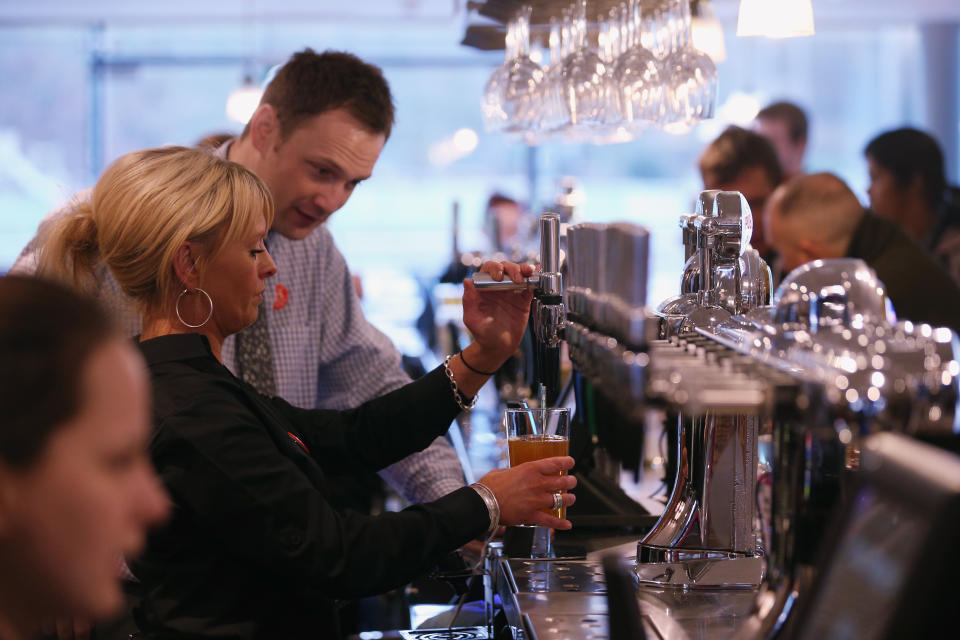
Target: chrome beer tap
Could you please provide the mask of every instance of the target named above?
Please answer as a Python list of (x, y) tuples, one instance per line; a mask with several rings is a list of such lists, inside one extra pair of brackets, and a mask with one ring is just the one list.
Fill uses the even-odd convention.
[(541, 266), (538, 285), (535, 291), (535, 303), (533, 307), (534, 332), (541, 343), (550, 348), (558, 347), (562, 339), (566, 320), (563, 298), (563, 279), (560, 270), (560, 219), (558, 214), (549, 213), (541, 215), (539, 227), (540, 235), (540, 258)]
[(540, 216), (540, 271), (524, 279), (522, 283), (515, 283), (509, 280), (494, 281), (488, 273), (477, 272), (472, 277), (474, 284), (479, 290), (494, 291), (504, 291), (530, 289), (534, 291), (535, 299), (533, 307), (534, 331), (538, 339), (548, 346), (555, 347), (560, 343), (565, 322), (565, 311), (563, 303), (563, 280), (559, 265), (559, 238), (560, 220), (557, 214), (547, 213)]
[(548, 388), (547, 397), (552, 399), (558, 391), (556, 387), (559, 367), (559, 345), (564, 336), (566, 313), (563, 297), (563, 279), (560, 269), (560, 216), (553, 213), (542, 214), (539, 221), (540, 243), (540, 270), (520, 283), (505, 280), (501, 282), (493, 280), (488, 274), (480, 272), (474, 274), (472, 278), (476, 287), (481, 290), (533, 290), (535, 298), (531, 308), (531, 327), (536, 338), (535, 353), (535, 383), (542, 383)]
[(685, 253), (685, 263), (680, 286), (680, 295), (663, 301), (657, 309), (663, 319), (661, 337), (667, 338), (703, 325), (717, 322), (730, 315), (745, 313), (751, 309), (769, 304), (772, 278), (769, 267), (749, 244), (753, 228), (753, 217), (745, 198), (738, 192), (706, 190), (698, 198), (696, 213), (680, 215)]
[[(639, 544), (637, 574), (641, 583), (684, 588), (741, 588), (759, 585), (764, 570), (754, 527), (753, 487), (756, 483), (759, 411), (767, 400), (761, 392), (753, 396), (755, 404), (748, 402), (750, 384), (731, 388), (726, 403), (738, 396), (740, 409), (694, 400), (707, 388), (723, 388), (712, 376), (705, 350), (695, 346), (695, 353), (705, 353), (702, 366), (682, 359), (672, 372), (664, 361), (653, 365), (666, 374), (654, 375), (653, 391), (659, 389), (680, 408), (677, 415), (679, 460), (675, 486), (661, 518)], [(769, 270), (749, 244), (754, 224), (749, 206), (741, 193), (710, 190), (699, 195), (696, 214), (680, 216), (686, 258), (680, 295), (660, 304), (661, 334), (664, 338), (696, 335), (696, 330), (715, 327), (732, 316), (769, 303)], [(686, 388), (690, 386), (699, 387), (700, 394)]]
[(767, 571), (752, 612), (735, 636), (747, 638), (791, 637), (797, 630), (792, 614), (798, 599), (805, 596), (816, 573), (815, 560), (832, 509), (844, 488), (843, 478), (858, 471), (860, 439), (874, 432), (890, 430), (933, 438), (960, 432), (960, 343), (949, 329), (896, 321), (883, 284), (863, 261), (853, 259), (816, 260), (792, 271), (778, 288), (775, 305), (737, 316), (711, 330), (711, 338), (798, 381), (792, 393), (782, 395), (772, 409), (774, 442), (772, 511), (762, 515), (769, 540)]
[[(746, 244), (749, 210), (738, 194), (703, 192), (696, 213), (681, 217), (686, 257), (680, 295), (663, 303), (656, 314), (645, 309), (646, 231), (621, 223), (575, 225), (567, 233), (566, 337), (573, 366), (629, 418), (619, 428), (632, 430), (647, 409), (667, 407), (679, 421), (679, 472), (663, 517), (637, 546), (636, 576), (646, 588), (637, 590), (643, 625), (649, 636), (746, 639), (806, 637), (810, 630), (804, 602), (816, 597), (817, 558), (838, 500), (861, 471), (860, 452), (882, 431), (896, 431), (932, 440), (960, 437), (960, 339), (949, 329), (897, 320), (877, 275), (862, 260), (816, 260), (788, 274), (770, 304), (770, 270)], [(501, 561), (495, 575), (504, 612), (515, 627), (576, 638), (593, 637), (604, 610), (598, 595), (608, 588), (593, 581), (596, 570), (589, 557), (586, 561), (543, 563)], [(853, 568), (853, 579), (874, 579), (886, 564), (861, 551), (829, 567), (835, 579)], [(881, 537), (885, 555), (902, 554), (893, 542)], [(909, 580), (923, 580), (928, 572), (916, 564)], [(735, 236), (733, 211), (740, 213), (739, 248)], [(902, 578), (888, 571), (881, 577), (892, 585)], [(902, 528), (888, 513), (880, 521)], [(870, 470), (871, 458), (864, 454), (862, 468)], [(633, 556), (619, 545), (611, 553)], [(860, 614), (872, 616), (869, 599)]]

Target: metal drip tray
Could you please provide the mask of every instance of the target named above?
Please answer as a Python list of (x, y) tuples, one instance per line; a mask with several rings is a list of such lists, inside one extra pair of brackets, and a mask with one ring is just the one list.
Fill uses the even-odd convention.
[(455, 627), (451, 629), (430, 629), (408, 630), (400, 630), (399, 632), (402, 638), (406, 640), (488, 640), (488, 633), (485, 627), (478, 626), (476, 627)]
[(596, 594), (607, 594), (606, 581), (601, 563), (595, 562), (569, 562), (522, 560), (512, 560), (511, 567), (518, 593), (573, 592)]
[[(518, 632), (540, 640), (607, 640), (610, 634), (606, 582), (601, 563), (593, 560), (579, 561), (533, 560), (513, 558), (496, 561), (493, 577), (508, 625)], [(639, 588), (636, 593), (642, 624), (647, 638), (663, 640), (723, 640), (736, 637), (737, 630), (753, 608), (756, 589), (728, 590), (682, 590), (647, 586)], [(609, 554), (624, 551), (623, 560), (633, 560), (629, 544), (608, 549)]]
[(538, 638), (546, 639), (609, 640), (609, 620), (606, 614), (568, 614), (556, 613), (549, 615), (531, 614), (529, 617), (533, 625)]

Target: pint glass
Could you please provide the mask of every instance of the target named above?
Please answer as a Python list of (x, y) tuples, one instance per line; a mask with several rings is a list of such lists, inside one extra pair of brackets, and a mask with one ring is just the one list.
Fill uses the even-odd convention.
[[(567, 408), (549, 408), (545, 409), (506, 409), (505, 414), (505, 422), (508, 441), (509, 461), (511, 467), (527, 462), (555, 456), (565, 456), (569, 454), (569, 436), (570, 414)], [(559, 509), (545, 508), (541, 510), (559, 518), (565, 518), (566, 506)], [(565, 471), (557, 475), (565, 475)]]

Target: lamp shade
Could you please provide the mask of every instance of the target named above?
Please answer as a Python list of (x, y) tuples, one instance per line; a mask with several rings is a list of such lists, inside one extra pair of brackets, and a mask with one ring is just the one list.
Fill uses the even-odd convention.
[(741, 0), (739, 7), (737, 36), (761, 36), (771, 38), (784, 38), (814, 35), (814, 24), (811, 0)]

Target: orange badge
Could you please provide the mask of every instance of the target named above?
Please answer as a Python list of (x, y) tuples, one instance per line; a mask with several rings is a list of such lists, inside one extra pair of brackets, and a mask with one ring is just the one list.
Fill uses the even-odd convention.
[(286, 287), (281, 284), (277, 284), (275, 288), (275, 299), (273, 305), (273, 310), (279, 310), (285, 307), (289, 300), (289, 293)]

